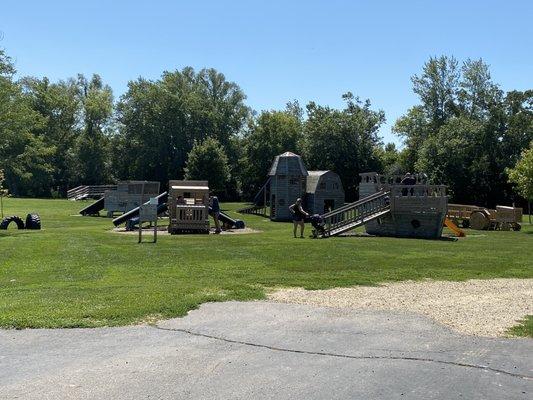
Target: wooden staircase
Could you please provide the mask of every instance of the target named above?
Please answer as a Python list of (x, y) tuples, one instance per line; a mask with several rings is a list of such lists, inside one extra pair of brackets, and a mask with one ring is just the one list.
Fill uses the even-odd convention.
[(321, 216), (324, 223), (324, 231), (315, 231), (316, 237), (324, 238), (341, 234), (361, 226), (390, 212), (390, 191), (381, 191), (354, 202), (345, 205)]

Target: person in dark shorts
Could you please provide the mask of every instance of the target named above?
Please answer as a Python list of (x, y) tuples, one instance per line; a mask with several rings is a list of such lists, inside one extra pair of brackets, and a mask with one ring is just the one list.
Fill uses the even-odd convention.
[(216, 196), (212, 196), (210, 200), (210, 204), (212, 211), (212, 216), (214, 220), (216, 229), (215, 228), (215, 233), (219, 234), (221, 231), (220, 223), (219, 219), (220, 211), (220, 207), (218, 198)]
[(300, 226), (300, 238), (304, 238), (305, 218), (310, 215), (302, 209), (302, 202), (301, 198), (298, 198), (295, 203), (289, 207), (292, 214), (293, 223), (294, 225), (293, 232), (295, 239), (297, 236), (297, 227)]

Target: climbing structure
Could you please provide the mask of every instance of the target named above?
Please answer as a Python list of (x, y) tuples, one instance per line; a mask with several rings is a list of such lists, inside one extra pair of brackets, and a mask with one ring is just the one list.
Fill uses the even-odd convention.
[(344, 206), (344, 192), (340, 176), (330, 170), (316, 171), (308, 171), (305, 166), (300, 156), (291, 152), (286, 152), (276, 156), (268, 173), (268, 178), (254, 198), (252, 205), (237, 211), (244, 214), (255, 214), (269, 216), (272, 221), (284, 221), (292, 219), (289, 207), (298, 198), (302, 198), (304, 209), (311, 214), (319, 214)]
[(428, 185), (425, 174), (413, 175), (412, 180), (414, 184), (406, 185), (402, 184), (402, 176), (385, 176), (373, 172), (360, 174), (361, 180), (359, 188), (361, 199), (354, 203), (348, 204), (331, 212), (322, 215), (324, 228), (321, 232), (317, 232), (317, 236), (322, 237), (334, 236), (364, 225), (367, 233), (379, 236), (412, 237), (423, 238), (437, 238), (441, 236), (447, 208), (446, 188), (442, 185)]
[(383, 191), (371, 195), (353, 203), (346, 204), (344, 206), (322, 215), (325, 229), (316, 235), (322, 237), (336, 236), (354, 229), (378, 218), (383, 217), (390, 213), (389, 192)]

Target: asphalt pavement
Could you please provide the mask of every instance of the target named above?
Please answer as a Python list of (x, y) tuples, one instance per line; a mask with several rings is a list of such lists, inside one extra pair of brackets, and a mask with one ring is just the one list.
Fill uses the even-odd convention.
[(351, 310), (266, 302), (227, 302), (205, 304), (185, 317), (160, 322), (154, 326), (135, 326), (115, 328), (0, 331), (0, 399), (307, 399), (529, 399), (533, 397), (533, 339), (484, 338), (461, 335), (422, 316), (409, 313)]

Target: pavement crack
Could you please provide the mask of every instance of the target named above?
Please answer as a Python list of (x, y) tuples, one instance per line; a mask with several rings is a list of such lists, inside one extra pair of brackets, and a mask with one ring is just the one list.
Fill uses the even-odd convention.
[(167, 328), (155, 325), (152, 325), (153, 328), (160, 330), (174, 332), (178, 332), (194, 336), (201, 337), (224, 342), (246, 346), (267, 349), (272, 351), (285, 352), (289, 353), (311, 355), (360, 360), (401, 360), (406, 361), (436, 363), (460, 367), (476, 369), (496, 373), (527, 380), (533, 380), (533, 376), (525, 375), (491, 367), (486, 365), (474, 364), (462, 362), (442, 360), (422, 357), (396, 356), (360, 355), (362, 356), (329, 352), (300, 350), (280, 347), (250, 342), (231, 339), (180, 328)]

